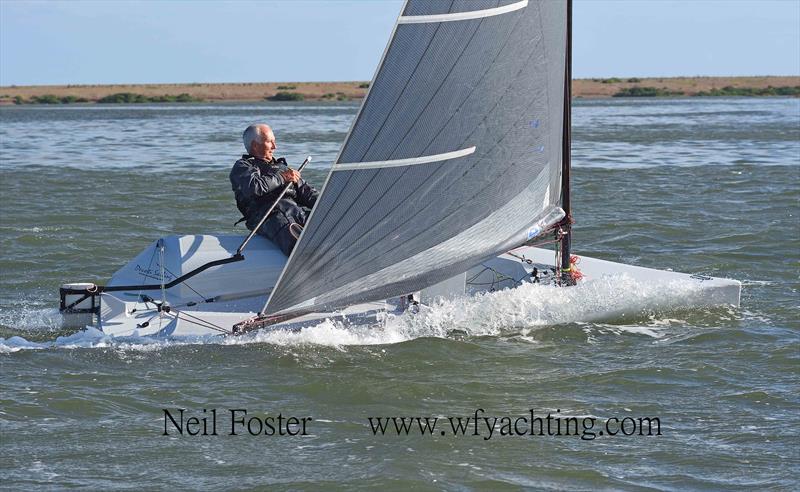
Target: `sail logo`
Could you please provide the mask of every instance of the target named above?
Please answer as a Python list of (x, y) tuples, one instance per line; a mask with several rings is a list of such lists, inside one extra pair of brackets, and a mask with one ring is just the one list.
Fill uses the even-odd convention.
[[(157, 263), (155, 268), (143, 268), (141, 265), (137, 264), (134, 269), (137, 274), (141, 275), (145, 278), (161, 281), (162, 280), (161, 276), (160, 265)], [(165, 269), (164, 276), (164, 281), (169, 282), (175, 277)]]

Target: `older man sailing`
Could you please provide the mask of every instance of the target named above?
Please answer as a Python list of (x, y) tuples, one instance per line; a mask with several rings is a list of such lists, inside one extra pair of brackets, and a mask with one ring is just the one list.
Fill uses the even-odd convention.
[(274, 158), (273, 153), (277, 149), (274, 133), (267, 124), (255, 124), (250, 126), (243, 132), (243, 142), (248, 154), (243, 155), (234, 165), (230, 173), (230, 179), (235, 196), (238, 209), (242, 214), (248, 229), (252, 230), (257, 227), (264, 215), (275, 202), (288, 183), (288, 188), (267, 219), (256, 232), (272, 241), (288, 256), (294, 247), (311, 209), (317, 201), (318, 192), (301, 178), (299, 172), (289, 168), (284, 158)]

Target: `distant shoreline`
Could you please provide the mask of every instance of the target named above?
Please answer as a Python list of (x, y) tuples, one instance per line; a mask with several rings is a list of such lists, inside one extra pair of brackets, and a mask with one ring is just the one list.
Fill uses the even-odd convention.
[[(362, 81), (348, 82), (279, 82), (257, 83), (207, 83), (87, 85), (17, 86), (0, 86), (0, 105), (26, 104), (185, 102), (249, 102), (269, 100), (288, 101), (335, 101), (358, 100), (365, 96), (370, 83)], [(767, 96), (771, 95), (800, 96), (800, 76), (753, 76), (749, 77), (669, 77), (659, 78), (615, 77), (603, 79), (573, 79), (573, 98), (638, 97), (681, 96)]]

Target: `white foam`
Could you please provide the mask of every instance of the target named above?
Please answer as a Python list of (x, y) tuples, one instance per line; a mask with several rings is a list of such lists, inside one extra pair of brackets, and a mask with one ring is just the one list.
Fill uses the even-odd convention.
[[(60, 329), (61, 323), (61, 316), (57, 308), (49, 308), (41, 309), (28, 307), (20, 309), (6, 309), (0, 310), (0, 325), (17, 327), (24, 330), (49, 331)], [(21, 302), (28, 306), (34, 306), (42, 303), (22, 298)]]
[(47, 345), (31, 342), (19, 336), (13, 336), (8, 339), (0, 338), (0, 353), (7, 353), (14, 352), (25, 349), (42, 349), (47, 348)]
[[(561, 288), (536, 284), (525, 284), (516, 288), (445, 301), (422, 309), (417, 314), (388, 315), (377, 325), (354, 325), (338, 321), (327, 320), (300, 330), (260, 331), (237, 337), (222, 337), (214, 336), (162, 339), (142, 337), (113, 337), (93, 328), (68, 336), (59, 337), (50, 342), (34, 343), (17, 336), (0, 340), (0, 354), (28, 349), (69, 348), (112, 348), (128, 351), (155, 351), (167, 346), (194, 344), (242, 345), (263, 343), (282, 346), (325, 346), (341, 348), (352, 345), (378, 345), (398, 343), (422, 337), (447, 337), (454, 329), (469, 336), (489, 336), (517, 334), (527, 337), (531, 331), (541, 327), (580, 322), (587, 323), (588, 329), (619, 334), (627, 333), (658, 338), (678, 320), (659, 315), (692, 306), (699, 287), (691, 281), (639, 282), (625, 275), (617, 275), (583, 282), (572, 288)], [(609, 325), (596, 323), (621, 313), (642, 313), (626, 323)], [(617, 322), (631, 317), (619, 314)]]

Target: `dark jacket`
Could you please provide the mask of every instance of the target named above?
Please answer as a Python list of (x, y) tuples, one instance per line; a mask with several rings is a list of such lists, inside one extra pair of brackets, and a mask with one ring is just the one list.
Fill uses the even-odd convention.
[[(275, 159), (268, 161), (249, 155), (244, 155), (234, 165), (230, 173), (230, 179), (235, 196), (238, 209), (246, 220), (247, 227), (251, 230), (255, 227), (284, 188), (286, 183), (280, 173), (286, 169), (287, 164), (284, 158)], [(301, 179), (298, 183), (292, 183), (274, 211), (271, 215), (275, 220), (270, 220), (275, 226), (286, 225), (291, 222), (297, 222), (304, 226), (307, 211), (311, 209), (316, 202), (318, 195), (316, 190)]]

